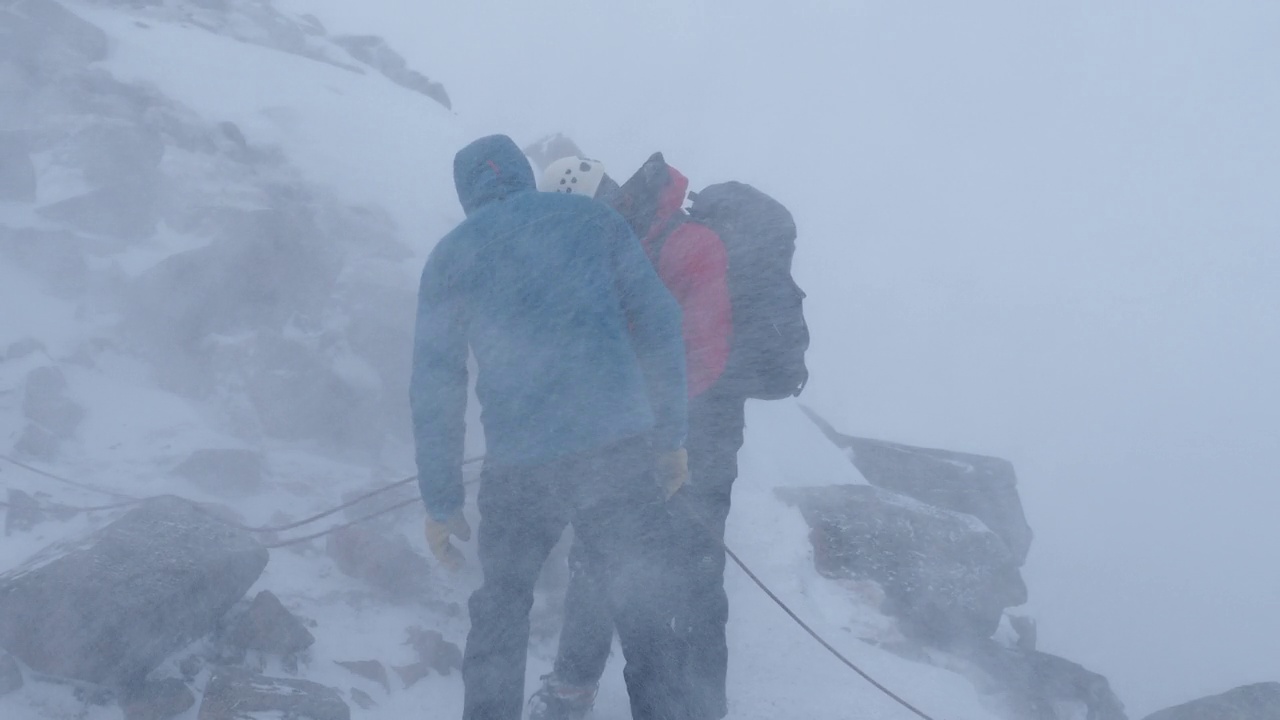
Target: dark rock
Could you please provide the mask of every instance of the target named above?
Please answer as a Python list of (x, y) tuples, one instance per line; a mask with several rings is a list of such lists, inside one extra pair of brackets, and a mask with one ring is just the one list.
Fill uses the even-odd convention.
[(264, 461), (261, 455), (253, 450), (222, 448), (196, 450), (171, 472), (203, 489), (215, 493), (238, 496), (260, 490), (264, 476)]
[(30, 73), (47, 76), (76, 69), (86, 64), (104, 59), (108, 49), (108, 41), (104, 32), (52, 0), (25, 0), (19, 3), (6, 3), (7, 7), (0, 7), (0, 61), (8, 60)]
[(38, 672), (104, 685), (129, 686), (138, 683), (167, 656), (215, 628), (217, 621), (258, 578), (268, 562), (268, 552), (251, 535), (218, 521), (207, 512), (179, 498), (163, 497), (149, 500), (106, 527), (78, 541), (49, 547), (15, 570), (0, 576), (0, 644)]
[(336, 664), (348, 670), (357, 676), (380, 683), (386, 692), (390, 693), (390, 685), (385, 666), (381, 662), (374, 660), (367, 660), (363, 661), (335, 661)]
[(360, 707), (365, 710), (369, 710), (377, 706), (377, 704), (372, 697), (360, 689), (352, 688), (350, 692), (352, 700)]
[(10, 132), (0, 132), (0, 201), (34, 202), (36, 198), (37, 186), (36, 168), (32, 159), (25, 139), (21, 134)]
[(523, 148), (523, 153), (532, 160), (539, 173), (545, 170), (547, 166), (559, 159), (571, 156), (584, 156), (574, 141), (562, 134), (556, 134), (547, 136)]
[(1076, 716), (1097, 720), (1128, 720), (1123, 705), (1111, 688), (1107, 678), (1078, 664), (1047, 653), (1002, 647), (990, 640), (973, 645), (963, 652), (985, 675), (991, 686), (987, 690), (1002, 695), (1007, 712), (1020, 720), (1059, 720), (1061, 707), (1074, 707), (1081, 710)]
[(21, 669), (15, 659), (0, 649), (0, 697), (11, 693), (23, 687), (24, 682)]
[(27, 375), (24, 393), (23, 410), (25, 417), (60, 439), (67, 439), (75, 433), (84, 416), (84, 411), (66, 396), (67, 382), (61, 369), (51, 366), (35, 368)]
[(239, 649), (252, 650), (281, 655), (288, 655), (300, 652), (310, 647), (315, 641), (314, 636), (305, 628), (300, 620), (287, 610), (274, 594), (264, 590), (257, 595), (246, 611), (235, 619), (225, 636), (226, 641)]
[(125, 720), (168, 720), (185, 712), (195, 705), (196, 697), (183, 681), (172, 678), (155, 681), (148, 681), (129, 689), (122, 700), (121, 704)]
[(1268, 682), (1239, 687), (1219, 695), (1199, 699), (1174, 707), (1165, 709), (1148, 716), (1145, 720), (1274, 720), (1280, 716), (1280, 683)]
[(1019, 567), (1025, 562), (1032, 539), (1032, 531), (1026, 520), (1016, 487), (1017, 481), (1012, 463), (999, 458), (918, 447), (840, 434), (807, 407), (803, 409), (836, 446), (847, 449), (853, 463), (870, 484), (913, 498), (927, 504), (977, 517), (1005, 541)]
[(398, 85), (420, 93), (437, 101), (447, 109), (451, 109), (451, 102), (442, 84), (432, 81), (424, 75), (409, 68), (403, 57), (396, 52), (381, 38), (373, 36), (338, 36), (331, 38), (333, 42), (347, 51), (354, 59), (371, 67)]
[(427, 630), (417, 627), (412, 627), (407, 630), (407, 637), (405, 644), (412, 646), (417, 654), (420, 661), (424, 663), (429, 667), (443, 675), (448, 675), (455, 669), (461, 669), (463, 655), (461, 649), (457, 645), (445, 640), (440, 632), (432, 630)]
[(939, 647), (991, 637), (999, 625), (1004, 608), (1023, 604), (1027, 598), (1025, 584), (1004, 542), (974, 517), (929, 506), (907, 497), (870, 486), (840, 485), (777, 490), (779, 497), (799, 508), (811, 528), (815, 567), (826, 576), (871, 579), (885, 588), (884, 611), (898, 618), (902, 630), (908, 636)]
[(45, 514), (36, 500), (30, 495), (20, 490), (10, 488), (7, 494), (7, 506), (5, 521), (5, 535), (8, 536), (14, 532), (26, 532), (45, 520)]
[(425, 600), (431, 587), (432, 574), (428, 562), (415, 551), (403, 537), (397, 534), (386, 536), (358, 525), (341, 529), (327, 536), (327, 552), (341, 571), (351, 577), (362, 580), (397, 600)]
[(250, 720), (268, 713), (291, 720), (350, 720), (350, 710), (337, 691), (310, 681), (266, 677), (235, 668), (219, 668), (210, 679), (198, 714), (198, 720)]

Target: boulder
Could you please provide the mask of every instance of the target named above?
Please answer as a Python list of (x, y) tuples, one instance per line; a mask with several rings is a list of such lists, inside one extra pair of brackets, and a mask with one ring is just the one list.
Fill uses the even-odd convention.
[(440, 632), (432, 630), (427, 630), (417, 627), (412, 627), (407, 629), (407, 637), (405, 644), (412, 646), (421, 663), (442, 675), (449, 675), (454, 670), (460, 670), (462, 666), (463, 654), (460, 647), (444, 639)]
[(359, 525), (339, 529), (327, 536), (326, 551), (344, 574), (364, 581), (394, 599), (404, 601), (427, 600), (432, 583), (431, 567), (422, 556), (415, 552), (403, 536), (396, 534), (384, 535)]
[(977, 517), (1005, 541), (1019, 566), (1025, 562), (1032, 539), (1032, 531), (1026, 520), (1016, 486), (1018, 481), (1012, 464), (1000, 458), (918, 447), (840, 434), (812, 410), (804, 408), (805, 412), (823, 431), (833, 443), (847, 451), (854, 465), (870, 484), (913, 498), (927, 504)]
[(7, 508), (5, 514), (4, 532), (6, 537), (15, 532), (22, 532), (29, 531), (46, 519), (45, 514), (37, 500), (29, 494), (18, 489), (10, 488), (7, 492)]
[(1148, 716), (1145, 720), (1274, 720), (1280, 716), (1280, 683), (1268, 682), (1239, 687), (1221, 694), (1200, 699), (1162, 710)]
[(218, 620), (253, 585), (267, 564), (268, 552), (250, 534), (227, 525), (197, 506), (173, 496), (148, 500), (109, 525), (83, 539), (46, 548), (19, 568), (0, 576), (0, 645), (38, 672), (101, 685), (125, 687), (137, 685), (170, 654), (215, 629)]
[(1061, 657), (1037, 651), (1003, 647), (991, 641), (974, 644), (963, 653), (981, 670), (991, 691), (1001, 696), (1007, 713), (1018, 720), (1061, 720), (1063, 709), (1074, 708), (1076, 713), (1065, 717), (1079, 717), (1091, 720), (1128, 720), (1123, 704), (1113, 691), (1107, 678)]
[(45, 77), (79, 68), (106, 57), (109, 45), (106, 35), (100, 28), (86, 21), (53, 0), (20, 0), (0, 5), (0, 62), (8, 60), (30, 73)]
[(195, 450), (171, 472), (176, 475), (207, 491), (219, 494), (239, 496), (260, 490), (263, 483), (265, 462), (261, 454), (253, 450), (228, 448), (215, 448)]
[(201, 720), (250, 720), (265, 716), (287, 718), (291, 720), (350, 720), (350, 709), (337, 691), (310, 681), (267, 677), (236, 668), (219, 668), (213, 674), (207, 686), (197, 718)]
[(264, 590), (258, 594), (247, 609), (233, 620), (223, 639), (239, 650), (251, 650), (280, 655), (288, 655), (300, 652), (314, 644), (315, 639), (298, 618), (288, 611), (273, 593)]
[(24, 683), (21, 669), (15, 659), (7, 653), (0, 651), (0, 697), (11, 693), (23, 687)]
[(922, 504), (912, 498), (862, 484), (780, 489), (776, 492), (783, 500), (798, 507), (811, 528), (815, 567), (828, 577), (870, 579), (880, 584), (885, 591), (884, 611), (897, 618), (904, 633), (927, 644), (939, 647), (989, 638), (999, 626), (1004, 608), (1023, 604), (1028, 596), (1016, 562), (1003, 541), (975, 517)]
[(174, 678), (168, 678), (162, 680), (145, 682), (128, 690), (122, 700), (121, 705), (125, 720), (169, 720), (185, 712), (195, 705), (196, 697), (189, 687), (181, 680)]

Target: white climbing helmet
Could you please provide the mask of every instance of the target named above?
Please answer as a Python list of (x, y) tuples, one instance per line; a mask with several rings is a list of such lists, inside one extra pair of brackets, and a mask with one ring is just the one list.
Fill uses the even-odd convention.
[(539, 189), (545, 192), (558, 192), (572, 194), (580, 194), (590, 197), (594, 197), (605, 175), (605, 169), (600, 161), (574, 156), (569, 156), (553, 162), (545, 169)]

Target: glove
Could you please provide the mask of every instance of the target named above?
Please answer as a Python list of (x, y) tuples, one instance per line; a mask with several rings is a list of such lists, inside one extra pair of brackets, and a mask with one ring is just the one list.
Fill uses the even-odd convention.
[(435, 520), (429, 514), (425, 522), (425, 536), (429, 549), (441, 564), (451, 571), (458, 571), (464, 563), (464, 559), (461, 553), (450, 541), (450, 535), (464, 542), (469, 540), (471, 536), (471, 529), (460, 509), (443, 522)]
[(670, 499), (689, 479), (688, 461), (687, 450), (683, 447), (673, 451), (661, 453), (657, 456), (655, 469), (658, 483), (663, 490), (666, 499)]

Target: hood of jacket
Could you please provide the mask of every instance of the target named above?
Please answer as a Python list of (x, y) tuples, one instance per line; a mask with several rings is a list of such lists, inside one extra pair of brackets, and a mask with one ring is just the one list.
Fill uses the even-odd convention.
[(495, 135), (481, 138), (471, 143), (458, 152), (454, 160), (454, 180), (460, 203), (468, 216), (488, 203), (500, 200), (514, 193), (535, 190), (535, 182), (532, 170), (524, 155), (512, 139), (504, 135)]

